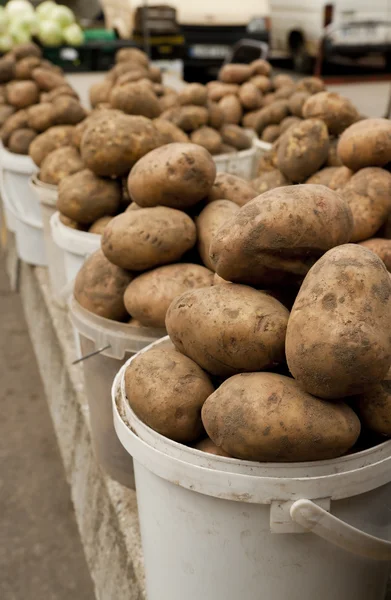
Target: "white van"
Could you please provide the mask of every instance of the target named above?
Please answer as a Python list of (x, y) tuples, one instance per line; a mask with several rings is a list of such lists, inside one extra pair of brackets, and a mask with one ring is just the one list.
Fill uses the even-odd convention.
[(354, 56), (362, 56), (372, 52), (380, 52), (384, 54), (388, 64), (390, 64), (391, 50), (391, 0), (336, 0), (332, 2), (327, 2), (323, 0), (270, 0), (271, 18), (271, 45), (273, 50), (286, 53), (292, 56), (297, 71), (304, 72), (310, 70), (312, 63), (318, 52), (320, 41), (327, 26), (335, 27), (335, 33), (331, 33), (331, 38), (326, 47), (326, 52)]

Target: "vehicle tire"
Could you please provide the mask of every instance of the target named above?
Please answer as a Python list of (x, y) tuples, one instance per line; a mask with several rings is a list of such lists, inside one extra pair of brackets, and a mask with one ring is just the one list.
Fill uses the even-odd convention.
[(295, 49), (292, 58), (293, 60), (294, 70), (299, 73), (304, 74), (311, 74), (313, 70), (313, 65), (314, 61), (312, 57), (306, 52), (304, 45), (301, 45)]

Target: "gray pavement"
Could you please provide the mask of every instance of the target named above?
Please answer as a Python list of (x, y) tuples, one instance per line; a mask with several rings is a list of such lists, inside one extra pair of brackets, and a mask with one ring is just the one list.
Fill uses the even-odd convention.
[(69, 492), (36, 363), (28, 333), (20, 300), (17, 294), (11, 292), (5, 272), (4, 261), (0, 255), (0, 404), (1, 408), (0, 429), (0, 600), (91, 600), (95, 598), (92, 584), (78, 533)]

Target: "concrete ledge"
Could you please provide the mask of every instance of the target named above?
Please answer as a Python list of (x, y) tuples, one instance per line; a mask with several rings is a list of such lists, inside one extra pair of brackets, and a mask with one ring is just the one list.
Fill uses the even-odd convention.
[[(95, 587), (95, 592), (97, 600), (145, 600), (143, 564), (135, 492), (126, 489), (104, 475), (95, 461), (92, 448), (87, 400), (83, 392), (84, 381), (81, 367), (70, 365), (75, 355), (73, 333), (66, 311), (56, 307), (52, 300), (48, 284), (47, 269), (37, 268), (21, 263), (19, 273), (19, 287), (29, 330), (46, 394), (75, 510), (77, 522), (87, 561)], [(6, 262), (12, 280), (17, 271), (12, 236), (7, 239)]]

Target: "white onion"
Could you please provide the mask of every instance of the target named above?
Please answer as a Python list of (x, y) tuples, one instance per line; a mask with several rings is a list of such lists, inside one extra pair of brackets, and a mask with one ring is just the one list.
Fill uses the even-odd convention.
[(73, 46), (77, 46), (81, 45), (84, 41), (84, 34), (82, 28), (78, 24), (74, 23), (68, 27), (63, 30), (64, 39), (66, 43)]
[(43, 45), (52, 46), (57, 46), (61, 44), (63, 40), (63, 36), (61, 27), (55, 21), (44, 20), (39, 23), (39, 33), (38, 35), (40, 40)]

